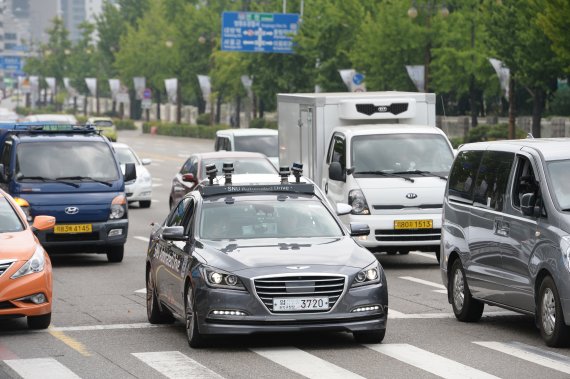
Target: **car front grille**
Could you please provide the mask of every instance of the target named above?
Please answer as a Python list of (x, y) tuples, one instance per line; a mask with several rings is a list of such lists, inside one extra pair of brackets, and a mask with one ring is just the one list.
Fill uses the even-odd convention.
[(435, 241), (440, 240), (441, 236), (441, 229), (406, 229), (402, 230), (375, 230), (375, 236), (377, 241), (392, 242), (421, 241)]
[(99, 240), (99, 232), (93, 232), (91, 233), (87, 233), (65, 234), (56, 234), (54, 233), (46, 235), (46, 242), (68, 242), (91, 241), (95, 241)]
[(258, 278), (254, 280), (255, 290), (257, 294), (269, 311), (273, 311), (273, 298), (289, 298), (308, 297), (325, 296), (329, 298), (329, 309), (325, 310), (295, 311), (289, 313), (326, 312), (334, 306), (342, 294), (345, 286), (345, 277), (341, 276), (332, 276), (301, 275), (297, 276), (285, 276)]
[(9, 268), (13, 263), (14, 262), (0, 262), (0, 276), (2, 276)]

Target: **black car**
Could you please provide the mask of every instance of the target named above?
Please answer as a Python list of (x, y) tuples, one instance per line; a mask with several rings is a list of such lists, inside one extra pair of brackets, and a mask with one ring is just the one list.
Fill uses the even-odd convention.
[[(368, 225), (352, 224), (348, 232), (336, 215), (350, 212), (351, 206), (339, 203), (336, 213), (318, 188), (312, 182), (298, 175), (291, 184), (288, 173), (283, 173), (281, 181), (277, 175), (241, 175), (240, 185), (236, 174), (232, 183), (224, 184), (201, 185), (183, 198), (163, 223), (152, 231), (146, 263), (147, 303), (148, 320), (153, 324), (173, 322), (175, 318), (185, 321), (188, 341), (191, 347), (199, 347), (210, 334), (247, 334), (263, 332), (312, 331), (351, 331), (358, 342), (379, 343), (384, 339), (388, 309), (388, 296), (386, 279), (382, 267), (374, 256), (351, 237), (369, 234)], [(210, 179), (213, 184), (216, 170), (212, 164)], [(226, 181), (233, 179), (226, 171)]]

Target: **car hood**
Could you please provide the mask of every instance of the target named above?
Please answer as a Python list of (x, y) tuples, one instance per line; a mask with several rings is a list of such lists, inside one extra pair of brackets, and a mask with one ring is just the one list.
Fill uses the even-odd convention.
[(349, 236), (333, 238), (296, 238), (282, 239), (278, 241), (274, 239), (243, 239), (231, 241), (226, 240), (220, 241), (204, 240), (204, 252), (199, 252), (206, 260), (208, 265), (233, 272), (246, 269), (267, 267), (309, 265), (348, 266), (358, 268), (366, 267), (374, 260), (374, 256), (367, 250), (359, 245)]
[(32, 256), (35, 250), (37, 243), (33, 235), (30, 230), (25, 230), (25, 231), (9, 233), (0, 233), (0, 261), (7, 259), (15, 259), (20, 261), (27, 260)]

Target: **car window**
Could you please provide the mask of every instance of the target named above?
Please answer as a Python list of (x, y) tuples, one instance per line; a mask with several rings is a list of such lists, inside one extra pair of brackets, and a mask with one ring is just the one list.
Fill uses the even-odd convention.
[(346, 148), (345, 139), (340, 136), (334, 136), (334, 144), (331, 159), (331, 163), (336, 162), (340, 163), (343, 172), (345, 172), (346, 164)]
[(457, 156), (450, 171), (449, 182), (448, 196), (452, 199), (470, 203), (473, 199), (473, 190), (475, 186), (475, 178), (484, 151), (462, 151)]
[(137, 165), (141, 165), (140, 161), (137, 158), (133, 151), (129, 148), (115, 148), (115, 149), (119, 163), (122, 164), (133, 163)]
[(205, 239), (232, 239), (277, 238), (338, 237), (343, 235), (342, 229), (331, 214), (318, 199), (309, 200), (242, 200), (231, 203), (223, 202), (204, 203), (202, 210), (199, 231), (200, 236)]
[(223, 162), (233, 161), (234, 173), (235, 174), (276, 174), (276, 171), (271, 162), (264, 158), (239, 158), (234, 161), (233, 158), (219, 159), (203, 159), (201, 167), (201, 176), (206, 178), (206, 166), (210, 164), (215, 164), (219, 173), (222, 173)]
[(10, 166), (10, 161), (11, 153), (12, 143), (11, 141), (4, 144), (4, 147), (0, 161), (3, 165), (7, 173)]
[(167, 220), (166, 226), (181, 226), (183, 222), (185, 212), (187, 208), (191, 203), (191, 198), (185, 198), (179, 202), (176, 208), (172, 211)]
[(474, 190), (474, 205), (486, 207), (498, 211), (502, 211), (505, 201), (507, 186), (514, 160), (514, 153), (491, 151), (486, 151), (483, 155), (479, 168), (476, 182)]
[(24, 227), (20, 219), (17, 215), (15, 209), (11, 205), (6, 198), (0, 196), (0, 233), (5, 233), (23, 231)]
[(570, 175), (567, 174), (570, 172), (570, 160), (560, 160), (547, 162), (548, 173), (553, 187), (554, 196), (560, 208), (565, 211), (570, 211)]
[(190, 233), (193, 222), (195, 206), (195, 201), (193, 198), (189, 198), (188, 204), (186, 204), (186, 210), (183, 222), (185, 233), (187, 235)]
[(253, 135), (251, 136), (244, 136), (234, 137), (234, 150), (237, 151), (256, 152), (261, 153), (269, 157), (278, 157), (278, 135)]
[(538, 195), (539, 186), (530, 160), (526, 156), (519, 155), (517, 158), (517, 167), (514, 179), (512, 199), (513, 199), (513, 205), (517, 208), (519, 208), (522, 197), (525, 193), (531, 193)]

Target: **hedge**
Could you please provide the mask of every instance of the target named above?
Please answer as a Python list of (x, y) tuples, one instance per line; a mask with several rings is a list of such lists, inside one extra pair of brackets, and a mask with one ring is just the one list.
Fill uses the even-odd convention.
[(122, 119), (114, 118), (113, 121), (115, 125), (117, 130), (136, 130), (137, 128), (133, 120), (127, 119)]
[(250, 128), (262, 128), (273, 129), (277, 130), (278, 128), (278, 123), (275, 121), (266, 120), (265, 118), (256, 118), (251, 120), (250, 124)]
[[(508, 124), (499, 124), (497, 125), (479, 125), (470, 129), (466, 141), (460, 137), (451, 138), (450, 141), (454, 148), (455, 148), (464, 143), (478, 142), (485, 141), (504, 140), (508, 139)], [(517, 128), (515, 134), (515, 138), (521, 139), (526, 137), (526, 132)]]
[(150, 133), (151, 127), (156, 127), (156, 133), (160, 135), (183, 137), (200, 138), (211, 139), (215, 138), (216, 132), (217, 130), (228, 129), (228, 125), (201, 126), (203, 125), (174, 124), (172, 123), (146, 122), (142, 125), (143, 133)]

